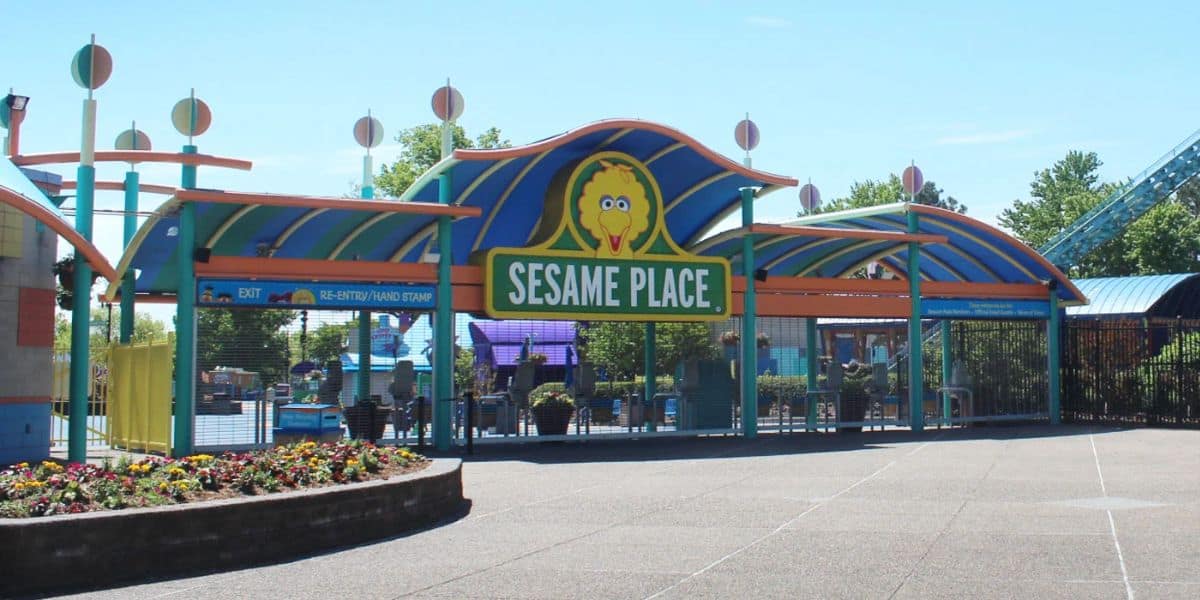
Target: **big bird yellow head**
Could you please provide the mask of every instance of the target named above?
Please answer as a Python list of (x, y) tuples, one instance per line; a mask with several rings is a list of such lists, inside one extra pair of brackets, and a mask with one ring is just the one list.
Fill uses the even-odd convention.
[(580, 225), (600, 241), (596, 257), (621, 258), (631, 258), (633, 254), (631, 243), (649, 228), (650, 202), (641, 183), (637, 179), (631, 166), (601, 160), (602, 169), (598, 170), (584, 186), (579, 199)]

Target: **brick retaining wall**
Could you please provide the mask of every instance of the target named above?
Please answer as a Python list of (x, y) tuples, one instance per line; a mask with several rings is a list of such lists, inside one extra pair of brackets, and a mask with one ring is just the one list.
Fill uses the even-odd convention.
[(243, 568), (260, 563), (300, 557), (313, 552), (381, 539), (433, 524), (464, 509), (460, 460), (440, 458), (424, 471), (391, 479), (262, 496), (153, 508), (22, 519), (0, 519), (0, 565), (4, 565), (0, 586), (0, 596), (72, 588), (101, 588), (125, 581), (208, 571)]

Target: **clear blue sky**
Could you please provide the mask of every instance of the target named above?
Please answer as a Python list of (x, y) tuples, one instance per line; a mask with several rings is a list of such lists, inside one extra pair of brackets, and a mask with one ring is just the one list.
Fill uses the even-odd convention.
[[(827, 199), (846, 194), (853, 181), (887, 176), (914, 160), (941, 187), (969, 206), (971, 215), (990, 221), (1016, 198), (1026, 198), (1031, 175), (1073, 149), (1097, 151), (1110, 181), (1135, 174), (1200, 126), (1200, 89), (1194, 40), (1200, 33), (1200, 2), (803, 2), (212, 2), (120, 2), (12, 3), (5, 7), (0, 84), (33, 97), (22, 134), (24, 152), (78, 149), (81, 90), (69, 77), (70, 58), (93, 32), (114, 57), (114, 76), (99, 92), (98, 144), (105, 148), (134, 119), (160, 149), (177, 149), (184, 141), (169, 124), (169, 109), (193, 87), (214, 111), (213, 127), (196, 141), (202, 152), (252, 159), (252, 173), (201, 170), (201, 187), (333, 195), (347, 193), (362, 167), (350, 127), (369, 107), (389, 131), (432, 120), (428, 97), (449, 76), (467, 98), (462, 124), (473, 133), (495, 124), (515, 144), (528, 143), (603, 117), (639, 117), (675, 126), (725, 155), (739, 156), (731, 130), (747, 110), (763, 132), (754, 167), (811, 180)], [(796, 193), (788, 189), (759, 202), (759, 220), (781, 220), (796, 214)], [(100, 217), (96, 241), (114, 261), (119, 253), (119, 220)], [(177, 168), (145, 166), (144, 182), (177, 183)], [(123, 165), (101, 169), (101, 179), (120, 179)], [(116, 193), (99, 197), (99, 207), (117, 207), (121, 201)], [(377, 151), (381, 161), (395, 157), (394, 144)]]

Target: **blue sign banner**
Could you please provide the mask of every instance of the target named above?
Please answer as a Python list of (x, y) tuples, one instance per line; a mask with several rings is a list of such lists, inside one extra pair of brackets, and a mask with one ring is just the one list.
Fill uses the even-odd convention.
[(290, 281), (264, 281), (220, 279), (200, 279), (197, 285), (199, 306), (225, 306), (279, 308), (333, 309), (352, 310), (358, 309), (407, 310), (431, 310), (435, 308), (435, 286), (423, 284), (383, 284), (317, 283)]
[(922, 317), (935, 318), (990, 319), (1049, 319), (1049, 301), (1031, 300), (985, 300), (963, 299), (923, 299), (921, 303)]

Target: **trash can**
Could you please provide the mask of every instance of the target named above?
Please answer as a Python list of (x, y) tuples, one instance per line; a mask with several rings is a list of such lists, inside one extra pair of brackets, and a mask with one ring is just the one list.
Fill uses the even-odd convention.
[(341, 425), (342, 411), (340, 405), (320, 404), (294, 403), (279, 407), (279, 426), (273, 429), (275, 444), (284, 444), (307, 440), (322, 442), (329, 441), (336, 441), (342, 438), (344, 433)]
[(518, 433), (518, 409), (508, 393), (480, 396), (479, 403), (479, 412), (478, 426), (481, 431), (494, 427), (496, 435), (514, 435)]

